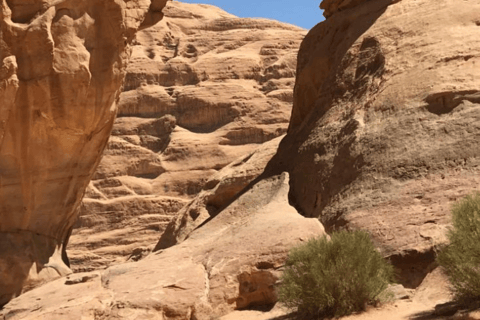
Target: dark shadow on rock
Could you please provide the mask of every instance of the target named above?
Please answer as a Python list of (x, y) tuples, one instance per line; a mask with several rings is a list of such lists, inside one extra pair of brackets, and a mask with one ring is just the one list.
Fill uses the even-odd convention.
[(436, 261), (436, 253), (434, 248), (425, 251), (409, 250), (405, 250), (401, 252), (387, 257), (391, 264), (395, 267), (396, 273), (396, 280), (406, 288), (414, 289), (418, 287), (429, 273), (433, 271), (437, 266)]
[(414, 320), (429, 320), (444, 319), (448, 319), (452, 316), (457, 312), (459, 307), (455, 303), (451, 302), (443, 304), (439, 305), (438, 305), (432, 310), (421, 312), (418, 313), (410, 317), (409, 319)]
[[(194, 230), (201, 228), (207, 224), (223, 210), (234, 202), (259, 182), (273, 176), (279, 175), (283, 172), (288, 172), (291, 178), (289, 200), (290, 204), (295, 207), (301, 215), (311, 217), (295, 199), (294, 184), (293, 184), (296, 161), (299, 156), (299, 149), (312, 131), (316, 128), (316, 124), (331, 107), (335, 98), (340, 94), (329, 89), (332, 85), (331, 79), (334, 79), (347, 53), (353, 44), (365, 33), (386, 10), (393, 0), (377, 0), (366, 10), (357, 11), (359, 6), (339, 13), (320, 23), (311, 30), (302, 44), (300, 51), (309, 51), (309, 46), (321, 45), (320, 55), (326, 58), (325, 65), (326, 70), (317, 70), (326, 73), (320, 88), (312, 87), (304, 89), (317, 92), (317, 99), (314, 106), (308, 106), (312, 110), (307, 114), (302, 114), (299, 120), (293, 113), (288, 134), (282, 141), (276, 154), (268, 163), (263, 173), (229, 201), (222, 206), (210, 212), (211, 216)], [(326, 206), (331, 199), (346, 185), (357, 179), (364, 161), (362, 154), (354, 154), (351, 149), (353, 141), (347, 140), (340, 147), (341, 156), (351, 155), (351, 157), (343, 160), (337, 157), (334, 164), (336, 174), (327, 180), (336, 179), (335, 183), (338, 187), (333, 191), (329, 188), (324, 188), (328, 194), (322, 196), (322, 207)], [(369, 69), (369, 65), (359, 65), (358, 77), (356, 81), (367, 87), (369, 83), (365, 83), (364, 75), (372, 73), (382, 73), (384, 61), (373, 55), (372, 70)], [(300, 52), (297, 70), (297, 77), (300, 70), (306, 66), (310, 57), (302, 57)], [(346, 123), (344, 130), (356, 130), (356, 123)], [(346, 162), (353, 167), (352, 172), (346, 172), (341, 168)], [(369, 38), (365, 46), (376, 42)], [(157, 245), (155, 251), (166, 247)], [(170, 241), (162, 241), (169, 242), (167, 247), (175, 244)], [(296, 84), (295, 92), (299, 90)], [(317, 213), (322, 210), (316, 210)], [(378, 50), (373, 53), (377, 54)], [(314, 56), (313, 59), (319, 58)]]
[[(290, 313), (285, 315), (274, 317), (267, 320), (297, 320), (302, 319), (304, 318), (300, 318), (298, 314), (295, 312)], [(305, 320), (307, 320), (306, 318)]]
[[(349, 57), (349, 51), (357, 40), (369, 29), (395, 0), (378, 0), (364, 3), (348, 10), (343, 11), (336, 14), (312, 28), (303, 41), (299, 51), (297, 67), (297, 82), (295, 86), (295, 98), (303, 97), (300, 102), (304, 105), (299, 105), (298, 100), (294, 100), (294, 107), (292, 111), (292, 117), (288, 133), (293, 133), (316, 121), (329, 110), (336, 98), (341, 97), (348, 90), (354, 89), (355, 93), (363, 94), (370, 84), (365, 81), (365, 74), (379, 76), (383, 72), (385, 60), (377, 55), (381, 54), (380, 47), (376, 51), (371, 48), (380, 46), (375, 38), (368, 38), (364, 40), (359, 54), (364, 58), (361, 62), (355, 60), (359, 57)], [(347, 68), (350, 63), (358, 62), (354, 79), (340, 88), (336, 83), (336, 77)], [(315, 77), (315, 82), (302, 83), (303, 73), (307, 74), (307, 80), (311, 80), (308, 76)], [(373, 59), (366, 59), (365, 54)]]
[[(356, 131), (358, 126), (353, 119), (346, 121), (343, 129), (336, 133), (322, 131), (322, 120), (326, 113), (335, 105), (336, 101), (344, 96), (346, 91), (356, 92), (358, 96), (350, 97), (356, 101), (361, 102), (365, 94), (373, 89), (371, 79), (381, 77), (384, 71), (385, 61), (377, 40), (372, 38), (365, 38), (359, 51), (363, 59), (350, 55), (349, 50), (384, 13), (393, 0), (379, 0), (369, 2), (333, 15), (313, 28), (306, 37), (301, 46), (298, 59), (294, 106), (290, 125), (287, 135), (280, 145), (277, 153), (265, 169), (265, 175), (274, 175), (285, 171), (290, 173), (290, 203), (303, 215), (309, 217), (322, 217), (323, 211), (339, 193), (358, 178), (365, 163), (364, 155), (354, 148), (358, 141), (352, 140), (355, 135), (351, 131)], [(341, 88), (336, 88), (336, 78), (349, 66), (357, 63), (357, 71), (351, 83), (347, 83)], [(343, 212), (329, 214), (320, 220), (326, 228), (337, 226), (337, 220), (341, 223)], [(321, 136), (318, 143), (305, 149), (304, 143), (312, 134), (314, 130), (317, 136)], [(315, 155), (320, 156), (325, 153), (325, 162), (311, 163), (311, 168), (305, 168), (305, 159), (313, 159)], [(335, 142), (338, 148), (337, 156), (333, 160), (329, 159), (327, 150), (330, 150)], [(298, 190), (302, 185), (308, 189), (308, 195), (302, 190)], [(311, 75), (316, 81), (307, 81)], [(302, 194), (303, 199), (296, 199)], [(310, 70), (315, 67), (319, 70)], [(365, 63), (371, 60), (371, 64)]]
[(478, 301), (461, 303), (457, 301), (452, 301), (445, 303), (436, 305), (433, 310), (418, 313), (410, 317), (409, 319), (414, 320), (423, 320), (452, 319), (451, 317), (455, 315), (455, 319), (470, 319), (468, 313), (476, 311), (480, 308), (480, 304)]
[(248, 308), (242, 308), (238, 310), (248, 310), (264, 312), (270, 312), (275, 306), (275, 304), (267, 304), (269, 305), (252, 306), (246, 307)]
[[(16, 232), (8, 232), (0, 233), (0, 252), (2, 253), (0, 257), (0, 306), (3, 306), (13, 298), (20, 295), (23, 291), (31, 289), (35, 284), (35, 279), (32, 279), (31, 269), (36, 265), (35, 273), (39, 274), (44, 267), (49, 267), (49, 259), (55, 254), (57, 245), (55, 240), (27, 231), (18, 231)], [(51, 268), (68, 269), (65, 265), (61, 266), (57, 266), (52, 264)], [(60, 257), (58, 262), (63, 264)], [(61, 254), (61, 251), (57, 253)]]

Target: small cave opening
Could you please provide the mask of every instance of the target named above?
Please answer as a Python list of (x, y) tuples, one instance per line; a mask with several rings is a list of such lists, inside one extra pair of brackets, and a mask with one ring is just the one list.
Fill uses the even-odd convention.
[(472, 103), (480, 103), (480, 96), (479, 91), (475, 90), (468, 90), (470, 91), (447, 92), (443, 92), (432, 94), (426, 97), (425, 100), (427, 104), (426, 109), (430, 112), (437, 115), (443, 115), (447, 114), (451, 112), (461, 104), (465, 101), (469, 101)]
[(416, 289), (423, 281), (428, 274), (437, 266), (436, 259), (436, 254), (433, 248), (422, 252), (414, 250), (407, 251), (402, 253), (389, 256), (388, 259), (395, 268), (396, 280), (407, 289)]
[(28, 23), (42, 11), (43, 7), (43, 3), (39, 1), (33, 2), (30, 0), (5, 0), (12, 13), (12, 22), (26, 24)]

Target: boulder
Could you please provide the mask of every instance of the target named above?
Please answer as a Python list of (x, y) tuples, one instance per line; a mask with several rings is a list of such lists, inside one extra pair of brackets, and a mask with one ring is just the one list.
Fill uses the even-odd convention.
[(185, 240), (193, 230), (215, 216), (239, 196), (238, 195), (262, 174), (264, 169), (268, 163), (275, 154), (282, 137), (279, 137), (263, 144), (256, 150), (236, 160), (212, 176), (206, 183), (202, 191), (191, 201), (182, 208), (170, 222), (161, 236), (154, 250), (164, 249), (172, 246)]

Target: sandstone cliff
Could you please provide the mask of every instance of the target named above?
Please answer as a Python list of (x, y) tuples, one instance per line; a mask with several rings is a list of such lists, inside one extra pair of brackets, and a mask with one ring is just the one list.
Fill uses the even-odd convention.
[(1, 0), (0, 5), (0, 294), (0, 305), (21, 292), (22, 288), (43, 280), (69, 273), (68, 260), (62, 251), (76, 218), (76, 210), (98, 163), (111, 131), (116, 111), (116, 103), (125, 75), (130, 43), (138, 29), (159, 21), (165, 1), (112, 1), (88, 0), (75, 2), (69, 1), (55, 1)]
[(345, 228), (368, 230), (384, 253), (402, 270), (401, 279), (406, 286), (417, 287), (433, 261), (435, 248), (445, 243), (445, 232), (450, 220), (449, 210), (451, 203), (478, 188), (480, 181), (480, 47), (480, 5), (478, 1), (434, 0), (323, 1), (328, 19), (312, 29), (303, 41), (299, 54), (292, 116), (287, 137), (281, 144), (272, 169), (289, 171), (291, 175), (291, 198), (299, 212), (308, 217), (318, 217), (328, 230)]
[[(295, 26), (270, 20), (238, 18), (214, 6), (176, 2), (168, 2), (164, 10), (165, 17), (159, 24), (138, 33), (133, 41), (132, 57), (128, 66), (124, 90), (118, 103), (119, 113), (104, 155), (89, 187), (80, 213), (81, 217), (69, 243), (69, 255), (75, 270), (85, 271), (124, 261), (134, 252), (145, 252), (152, 249), (169, 222), (181, 208), (188, 204), (189, 210), (203, 211), (218, 212), (239, 191), (262, 172), (268, 159), (253, 170), (236, 174), (237, 179), (224, 180), (216, 192), (215, 201), (196, 200), (195, 205), (189, 203), (203, 189), (207, 194), (215, 185), (212, 177), (229, 164), (254, 152), (263, 143), (286, 133), (292, 105), (297, 52), (306, 31)], [(275, 147), (265, 147), (271, 156)], [(203, 220), (195, 218), (197, 224)]]
[[(203, 207), (218, 191), (208, 188), (236, 174), (234, 169), (211, 184), (197, 197), (199, 211), (183, 211), (183, 219), (173, 220), (171, 236), (176, 245), (156, 252), (138, 262), (115, 266), (102, 271), (72, 275), (31, 291), (8, 304), (0, 315), (10, 319), (80, 319), (84, 318), (123, 319), (141, 318), (164, 319), (207, 319), (229, 313), (233, 308), (270, 303), (274, 298), (272, 288), (289, 247), (307, 237), (324, 233), (318, 219), (330, 230), (343, 228), (368, 230), (381, 250), (400, 268), (402, 284), (417, 288), (412, 299), (358, 316), (354, 315), (348, 319), (389, 319), (436, 318), (424, 312), (449, 298), (448, 287), (438, 269), (423, 278), (429, 270), (436, 246), (443, 244), (445, 229), (449, 222), (449, 204), (479, 186), (479, 166), (480, 100), (478, 95), (480, 46), (479, 29), (480, 3), (472, 0), (395, 0), (345, 1), (325, 0), (322, 6), (328, 19), (311, 30), (303, 42), (299, 54), (292, 116), (287, 135), (263, 174), (214, 217)], [(250, 318), (251, 312), (229, 314), (222, 319), (269, 319), (268, 315)], [(198, 226), (194, 218), (196, 213), (205, 220)], [(236, 161), (248, 169), (248, 159)]]
[[(293, 109), (288, 133), (263, 177), (287, 171), (292, 175), (290, 199), (300, 213), (308, 217), (318, 217), (329, 231), (343, 228), (368, 230), (385, 256), (390, 258), (400, 273), (400, 281), (408, 287), (416, 287), (431, 269), (436, 249), (445, 244), (451, 203), (477, 188), (479, 184), (479, 98), (478, 87), (480, 79), (476, 66), (480, 45), (476, 39), (478, 4), (468, 0), (450, 16), (455, 1), (435, 3), (426, 0), (418, 2), (378, 0), (374, 1), (324, 1), (321, 5), (328, 19), (311, 30), (303, 42), (299, 52)], [(197, 224), (185, 212), (172, 222), (157, 247), (163, 248), (183, 240)]]

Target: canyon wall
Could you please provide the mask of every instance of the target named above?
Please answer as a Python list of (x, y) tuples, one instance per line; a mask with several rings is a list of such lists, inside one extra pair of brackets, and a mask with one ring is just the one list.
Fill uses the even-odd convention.
[[(325, 235), (324, 230), (359, 229), (367, 230), (384, 256), (388, 257), (399, 270), (399, 279), (404, 286), (416, 289), (416, 300), (436, 295), (435, 286), (444, 281), (436, 271), (423, 279), (433, 266), (435, 251), (446, 244), (445, 234), (450, 222), (449, 208), (452, 203), (478, 187), (480, 180), (480, 99), (479, 95), (480, 71), (477, 66), (480, 61), (480, 4), (475, 0), (343, 0), (325, 0), (322, 4), (327, 19), (312, 29), (303, 41), (299, 52), (291, 121), (286, 135), (272, 159), (270, 150), (261, 150), (237, 161), (206, 183), (204, 189), (170, 225), (169, 232), (159, 244), (156, 251), (143, 259), (140, 252), (138, 260), (97, 271), (72, 275), (33, 290), (7, 304), (0, 314), (9, 319), (80, 319), (84, 318), (123, 319), (143, 318), (162, 319), (209, 319), (227, 314), (233, 310), (274, 303), (278, 276), (290, 248), (314, 236)], [(220, 209), (211, 215), (206, 204), (218, 200), (218, 186), (238, 178), (243, 170), (250, 171), (254, 161), (267, 162), (265, 171), (246, 188), (227, 202), (221, 202)], [(398, 312), (397, 305), (385, 311), (389, 316)], [(224, 23), (209, 25), (209, 28), (224, 28)], [(152, 86), (148, 83), (136, 91), (142, 92)], [(150, 125), (139, 120), (137, 128)], [(135, 83), (135, 76), (127, 81)], [(166, 118), (158, 123), (169, 123)]]
[(287, 137), (281, 144), (272, 169), (291, 172), (290, 198), (299, 212), (308, 217), (318, 217), (327, 230), (346, 229), (363, 229), (369, 231), (379, 248), (401, 271), (401, 282), (410, 287), (417, 286), (433, 261), (436, 250), (446, 243), (445, 233), (450, 222), (450, 206), (454, 201), (479, 188), (480, 177), (480, 5), (477, 1), (435, 0), (326, 1), (322, 3), (327, 19), (312, 29), (302, 43), (299, 54), (292, 116)]
[(153, 1), (144, 0), (126, 1), (100, 0), (68, 1), (53, 1), (1, 0), (0, 5), (0, 267), (0, 306), (26, 288), (39, 282), (69, 273), (68, 259), (63, 251), (71, 229), (76, 219), (76, 210), (99, 161), (110, 134), (117, 109), (116, 104), (124, 78), (130, 49), (129, 44), (138, 30), (157, 22), (162, 16), (161, 10), (167, 0)]
[[(171, 1), (164, 8), (164, 18), (154, 26), (138, 32), (132, 43), (132, 54), (127, 70), (124, 89), (118, 103), (119, 113), (103, 157), (93, 177), (80, 210), (80, 217), (69, 242), (68, 253), (75, 271), (87, 271), (123, 262), (135, 251), (147, 252), (151, 250), (168, 224), (183, 206), (182, 212), (193, 211), (191, 203), (198, 193), (211, 191), (223, 169), (233, 162), (245, 158), (265, 143), (286, 133), (292, 106), (298, 48), (307, 31), (296, 26), (267, 19), (239, 18), (214, 6)], [(217, 212), (256, 175), (263, 171), (263, 166), (257, 170), (236, 174), (237, 180), (224, 181), (216, 192), (215, 201), (204, 202), (210, 212)], [(199, 223), (198, 214), (192, 213), (192, 217)]]

